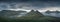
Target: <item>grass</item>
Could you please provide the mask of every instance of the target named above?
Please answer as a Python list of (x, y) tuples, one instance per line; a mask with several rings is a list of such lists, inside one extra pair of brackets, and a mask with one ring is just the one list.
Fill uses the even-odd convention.
[[(27, 18), (21, 19), (10, 19), (0, 18), (0, 22), (57, 22), (57, 19), (56, 18), (48, 17), (39, 17), (41, 18), (37, 18), (29, 19), (30, 18), (26, 19)], [(59, 21), (59, 20), (58, 19), (58, 21)]]

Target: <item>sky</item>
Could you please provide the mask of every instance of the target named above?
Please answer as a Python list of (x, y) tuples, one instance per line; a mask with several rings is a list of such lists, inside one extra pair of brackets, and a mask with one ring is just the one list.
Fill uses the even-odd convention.
[(0, 0), (0, 10), (16, 10), (16, 11), (20, 10), (24, 10), (29, 11), (33, 9), (34, 10), (38, 10), (42, 12), (47, 10), (51, 10), (55, 11), (56, 10), (60, 10), (60, 0)]

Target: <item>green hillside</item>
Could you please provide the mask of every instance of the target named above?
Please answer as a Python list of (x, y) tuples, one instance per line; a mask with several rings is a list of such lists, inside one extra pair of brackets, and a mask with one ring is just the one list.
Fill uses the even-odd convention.
[[(0, 22), (59, 22), (60, 20), (60, 18), (53, 17), (45, 16), (37, 10), (36, 11), (32, 10), (29, 12), (24, 16), (20, 17), (16, 19), (9, 19), (4, 17), (0, 17)], [(16, 15), (20, 13), (21, 12), (25, 12), (23, 11), (4, 11), (6, 10), (0, 12), (1, 15)]]

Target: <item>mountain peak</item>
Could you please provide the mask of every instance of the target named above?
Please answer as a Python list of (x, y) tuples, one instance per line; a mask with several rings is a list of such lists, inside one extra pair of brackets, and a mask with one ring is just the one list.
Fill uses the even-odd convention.
[(34, 10), (31, 10), (31, 12), (34, 12)]
[(42, 16), (44, 15), (37, 10), (36, 11), (32, 10), (30, 11), (32, 12), (27, 13), (26, 16)]

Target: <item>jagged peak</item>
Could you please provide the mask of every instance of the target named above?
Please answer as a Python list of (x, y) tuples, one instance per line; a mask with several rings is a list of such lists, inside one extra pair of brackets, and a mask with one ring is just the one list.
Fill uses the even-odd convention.
[(32, 12), (34, 12), (34, 10), (29, 11)]

